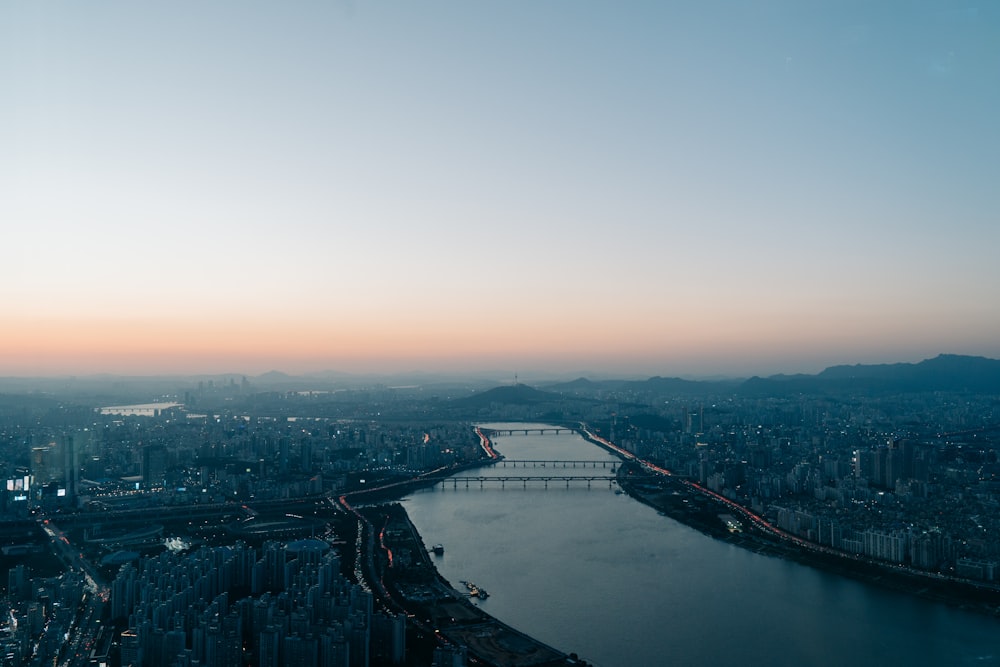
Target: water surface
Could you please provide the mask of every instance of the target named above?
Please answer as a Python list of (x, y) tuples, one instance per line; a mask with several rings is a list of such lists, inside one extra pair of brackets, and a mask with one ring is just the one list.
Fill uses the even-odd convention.
[[(1000, 621), (885, 590), (774, 557), (757, 554), (705, 536), (608, 487), (607, 483), (550, 483), (548, 490), (535, 481), (523, 489), (521, 483), (457, 485), (448, 482), (407, 496), (403, 503), (427, 545), (442, 543), (446, 553), (434, 559), (442, 575), (458, 588), (461, 580), (473, 581), (491, 594), (479, 604), (492, 615), (558, 649), (575, 653), (601, 667), (649, 665), (1000, 665)], [(499, 437), (495, 445), (508, 459), (560, 459), (615, 460), (612, 456), (574, 434)], [(494, 467), (461, 475), (566, 474), (608, 474), (610, 469), (518, 469)]]

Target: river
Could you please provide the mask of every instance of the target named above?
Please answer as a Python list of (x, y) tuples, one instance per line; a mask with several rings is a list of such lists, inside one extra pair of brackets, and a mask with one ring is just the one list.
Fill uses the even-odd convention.
[[(441, 574), (458, 588), (464, 579), (486, 589), (491, 596), (477, 603), (495, 617), (562, 651), (574, 652), (599, 667), (671, 665), (853, 665), (1000, 665), (1000, 624), (998, 620), (875, 587), (775, 557), (758, 554), (703, 535), (608, 487), (608, 481), (561, 483), (505, 483), (445, 483), (407, 495), (402, 502), (426, 544), (443, 543), (445, 552), (434, 560)], [(497, 437), (495, 448), (508, 459), (614, 461), (614, 457), (573, 433), (558, 435), (517, 435)], [(600, 468), (487, 468), (460, 475), (610, 475)]]

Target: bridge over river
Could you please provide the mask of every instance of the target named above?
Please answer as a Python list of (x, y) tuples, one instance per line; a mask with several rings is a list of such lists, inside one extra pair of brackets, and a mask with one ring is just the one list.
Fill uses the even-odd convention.
[(482, 432), (488, 437), (501, 436), (526, 435), (559, 435), (565, 433), (569, 433), (578, 432), (578, 429), (567, 427), (552, 427), (554, 426), (542, 427), (535, 426), (523, 428), (502, 428), (498, 429), (490, 428), (481, 428)]
[(555, 460), (547, 459), (543, 460), (515, 459), (502, 459), (486, 462), (496, 467), (509, 467), (536, 468), (540, 467), (557, 468), (610, 468), (613, 473), (620, 461), (614, 460)]
[(607, 483), (610, 489), (617, 478), (613, 475), (505, 475), (501, 476), (454, 476), (440, 481), (442, 488), (446, 488), (447, 484), (451, 483), (453, 488), (457, 489), (461, 483), (467, 488), (472, 484), (478, 483), (480, 488), (484, 488), (486, 484), (498, 484), (504, 489), (507, 483), (521, 483), (523, 488), (527, 488), (528, 483), (536, 484), (542, 483), (546, 489), (550, 483), (564, 483), (567, 489), (571, 483), (586, 483), (588, 489), (594, 482)]

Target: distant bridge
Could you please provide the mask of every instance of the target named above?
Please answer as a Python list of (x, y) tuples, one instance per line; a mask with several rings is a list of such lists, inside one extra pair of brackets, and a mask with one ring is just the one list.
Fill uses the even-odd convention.
[(535, 468), (540, 467), (561, 468), (606, 468), (610, 467), (613, 472), (621, 461), (615, 460), (605, 460), (601, 461), (585, 460), (533, 460), (511, 459), (497, 459), (491, 463), (495, 467), (521, 467), (526, 468), (530, 467)]
[(481, 430), (487, 437), (537, 434), (540, 435), (552, 434), (557, 435), (565, 433), (577, 432), (577, 429), (566, 427), (530, 427), (526, 428), (511, 428), (497, 429), (485, 428)]
[(460, 484), (464, 484), (465, 488), (469, 488), (471, 484), (478, 483), (480, 488), (484, 488), (487, 483), (494, 484), (499, 483), (501, 488), (505, 488), (506, 483), (522, 483), (522, 488), (526, 488), (529, 482), (533, 484), (542, 483), (546, 489), (550, 483), (564, 483), (567, 489), (571, 483), (586, 483), (589, 489), (594, 482), (607, 483), (610, 489), (617, 478), (612, 475), (574, 475), (570, 476), (558, 475), (551, 476), (454, 476), (441, 481), (443, 489), (450, 481), (454, 489), (458, 488)]

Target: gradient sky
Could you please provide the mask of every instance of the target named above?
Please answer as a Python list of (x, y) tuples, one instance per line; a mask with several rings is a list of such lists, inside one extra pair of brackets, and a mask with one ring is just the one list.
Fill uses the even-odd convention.
[(1000, 5), (943, 1), (593, 2), (581, 0), (525, 2), (5, 2), (0, 13), (0, 375), (301, 371), (588, 370), (666, 375), (813, 372), (835, 363), (915, 361), (944, 352), (1000, 356)]

